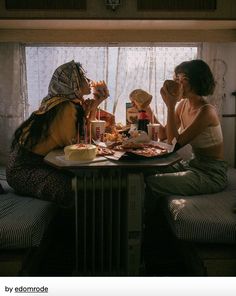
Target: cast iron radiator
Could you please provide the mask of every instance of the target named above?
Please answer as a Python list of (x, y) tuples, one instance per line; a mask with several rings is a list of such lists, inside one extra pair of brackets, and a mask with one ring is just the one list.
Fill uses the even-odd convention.
[(78, 274), (85, 275), (136, 275), (139, 273), (140, 263), (142, 224), (142, 215), (144, 191), (144, 184), (142, 174), (124, 172), (115, 169), (103, 170), (84, 170), (80, 177), (77, 174), (76, 184), (77, 182), (76, 203), (77, 210), (76, 217), (77, 228), (76, 231), (76, 246), (77, 250), (76, 259), (76, 269)]

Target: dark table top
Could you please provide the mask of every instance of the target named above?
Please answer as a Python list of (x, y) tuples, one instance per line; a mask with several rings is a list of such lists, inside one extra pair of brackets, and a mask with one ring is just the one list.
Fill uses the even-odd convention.
[(55, 150), (47, 154), (44, 159), (46, 163), (55, 167), (59, 169), (64, 169), (71, 171), (76, 172), (76, 170), (87, 169), (111, 169), (115, 168), (124, 169), (146, 169), (155, 168), (172, 165), (180, 161), (181, 157), (176, 153), (170, 153), (164, 156), (154, 158), (150, 159), (138, 159), (116, 160), (111, 157), (96, 157), (93, 161), (89, 162), (69, 161), (64, 159), (64, 154), (63, 150)]

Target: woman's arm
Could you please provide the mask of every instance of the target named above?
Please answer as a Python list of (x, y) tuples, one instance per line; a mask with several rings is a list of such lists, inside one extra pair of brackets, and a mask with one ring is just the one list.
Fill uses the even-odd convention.
[(199, 111), (194, 119), (178, 137), (177, 142), (182, 146), (183, 146), (189, 143), (209, 126), (217, 125), (219, 122), (218, 117), (215, 110), (212, 106), (208, 105), (204, 105)]
[(215, 109), (208, 105), (202, 107), (195, 116), (193, 120), (186, 128), (181, 134), (178, 130), (180, 123), (179, 116), (182, 104), (181, 101), (175, 113), (175, 107), (178, 100), (174, 97), (170, 95), (164, 87), (161, 90), (161, 94), (164, 101), (167, 107), (167, 127), (166, 125), (168, 143), (172, 142), (173, 138), (175, 138), (180, 146), (183, 146), (189, 143), (197, 136), (202, 132), (203, 132), (205, 128), (211, 125), (215, 125), (218, 123), (217, 116)]
[(109, 95), (109, 91), (105, 82), (103, 81), (99, 81), (101, 82), (95, 82), (91, 83), (91, 87), (93, 96), (93, 99), (89, 99), (85, 100), (83, 105), (85, 112), (85, 117), (87, 121), (88, 122), (96, 119), (96, 114), (98, 106), (105, 100), (107, 99)]
[(77, 130), (76, 126), (77, 116), (77, 112), (75, 107), (73, 103), (68, 102), (63, 104), (58, 108), (58, 112), (51, 124), (49, 128), (49, 132), (48, 137), (44, 140), (39, 142), (32, 150), (33, 152), (41, 155), (45, 155), (49, 152), (60, 147), (64, 147), (72, 144), (76, 142), (77, 138)]
[(162, 124), (157, 118), (154, 114), (153, 111), (152, 111), (150, 106), (148, 106), (146, 110), (147, 114), (149, 118), (152, 123), (156, 123), (160, 124), (159, 133), (159, 139), (162, 141), (166, 139), (167, 138), (166, 131), (166, 127), (162, 125)]
[(162, 97), (167, 107), (167, 123), (165, 127), (165, 130), (167, 141), (170, 145), (175, 137), (177, 140), (179, 136), (178, 128), (179, 130), (180, 124), (180, 117), (179, 119), (180, 110), (182, 109), (183, 101), (180, 102), (176, 108), (176, 105), (179, 100), (178, 98), (171, 95), (170, 95), (165, 87), (162, 87), (160, 91)]
[(63, 106), (62, 107), (59, 111), (52, 124), (50, 128), (50, 133), (55, 142), (57, 147), (63, 147), (69, 145), (70, 145), (75, 141), (77, 140), (77, 129), (76, 125), (77, 117), (77, 112), (74, 104), (70, 102), (69, 102)]

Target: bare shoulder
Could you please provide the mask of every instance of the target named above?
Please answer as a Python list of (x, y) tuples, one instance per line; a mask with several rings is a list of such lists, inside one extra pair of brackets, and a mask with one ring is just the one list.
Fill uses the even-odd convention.
[(199, 108), (199, 114), (198, 114), (202, 119), (206, 119), (207, 120), (212, 124), (214, 125), (219, 123), (219, 117), (216, 109), (214, 105), (207, 103), (203, 105)]
[(215, 106), (211, 104), (207, 103), (205, 104), (204, 104), (199, 108), (199, 112), (211, 114), (213, 115), (213, 114), (217, 115), (217, 111)]

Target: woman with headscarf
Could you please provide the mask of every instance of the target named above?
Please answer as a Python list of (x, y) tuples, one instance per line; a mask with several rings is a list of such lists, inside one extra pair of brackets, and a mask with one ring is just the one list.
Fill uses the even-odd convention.
[(72, 181), (72, 176), (51, 167), (44, 162), (44, 156), (54, 149), (62, 148), (75, 142), (78, 134), (78, 126), (80, 135), (83, 134), (85, 124), (91, 120), (95, 119), (96, 110), (100, 103), (108, 97), (109, 93), (106, 87), (95, 90), (93, 99), (84, 100), (82, 96), (90, 94), (90, 81), (86, 76), (81, 64), (72, 61), (58, 67), (55, 71), (51, 79), (48, 90), (48, 95), (43, 99), (40, 107), (37, 111), (33, 112), (29, 118), (21, 124), (15, 132), (11, 147), (6, 173), (8, 182), (11, 187), (20, 194), (34, 197), (55, 202), (61, 205), (69, 205), (73, 202)]

